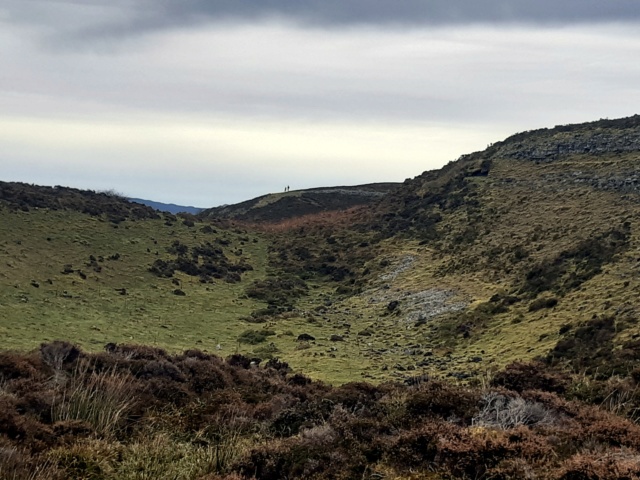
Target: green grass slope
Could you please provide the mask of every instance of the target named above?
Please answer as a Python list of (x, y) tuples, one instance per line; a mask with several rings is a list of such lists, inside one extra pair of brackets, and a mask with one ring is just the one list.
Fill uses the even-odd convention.
[[(43, 341), (62, 338), (77, 342), (89, 349), (99, 349), (109, 342), (129, 342), (162, 345), (175, 350), (197, 346), (213, 350), (220, 343), (228, 353), (233, 350), (238, 334), (238, 319), (256, 308), (256, 302), (241, 299), (245, 282), (264, 274), (265, 243), (253, 235), (223, 231), (204, 233), (200, 224), (189, 227), (179, 220), (173, 222), (162, 219), (128, 220), (115, 224), (104, 219), (72, 211), (32, 210), (28, 212), (15, 211), (0, 207), (0, 255), (3, 265), (0, 275), (0, 328), (5, 348), (31, 348)], [(217, 279), (210, 283), (201, 283), (199, 278), (176, 272), (173, 278), (161, 278), (148, 271), (155, 261), (173, 257), (167, 250), (177, 241), (192, 247), (217, 240), (227, 243), (223, 248), (232, 262), (245, 261), (255, 269), (243, 274), (243, 281), (236, 284)]]
[(638, 238), (640, 211), (639, 205), (640, 117), (545, 129), (516, 135), (481, 152), (465, 156), (438, 171), (425, 172), (382, 199), (376, 208), (347, 213), (340, 219), (313, 219), (293, 225), (279, 238), (274, 263), (293, 272), (330, 277), (341, 271), (339, 289), (353, 294), (336, 298), (323, 314), (328, 324), (350, 326), (343, 333), (356, 344), (363, 363), (371, 367), (361, 375), (376, 379), (426, 373), (464, 379), (485, 374), (518, 359), (542, 358), (577, 371), (629, 374), (640, 354), (636, 341), (640, 333), (637, 321), (639, 284), (636, 272), (640, 249)]

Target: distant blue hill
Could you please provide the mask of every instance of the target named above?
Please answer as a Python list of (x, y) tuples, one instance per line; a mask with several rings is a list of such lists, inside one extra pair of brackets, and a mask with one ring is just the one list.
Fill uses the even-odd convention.
[(200, 212), (205, 209), (191, 206), (184, 206), (173, 204), (167, 204), (159, 202), (148, 200), (136, 198), (128, 198), (130, 201), (146, 205), (159, 211), (168, 212), (173, 214), (182, 213), (198, 214)]

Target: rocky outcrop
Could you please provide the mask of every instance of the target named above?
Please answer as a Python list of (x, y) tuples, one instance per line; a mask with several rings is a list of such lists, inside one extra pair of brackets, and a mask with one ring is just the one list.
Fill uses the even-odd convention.
[(521, 142), (511, 142), (505, 141), (496, 151), (497, 156), (522, 160), (545, 161), (551, 161), (563, 156), (578, 154), (601, 155), (615, 153), (624, 153), (640, 151), (640, 129), (627, 130), (627, 129), (615, 130), (610, 129), (605, 131), (586, 131), (577, 133), (560, 133), (543, 137), (534, 136)]

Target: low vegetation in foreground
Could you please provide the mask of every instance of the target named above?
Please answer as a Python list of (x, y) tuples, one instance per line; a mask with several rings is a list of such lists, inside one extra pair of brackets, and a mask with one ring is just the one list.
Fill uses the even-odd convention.
[[(68, 342), (53, 341), (28, 354), (0, 352), (0, 478), (17, 480), (96, 479), (344, 479), (447, 479), (597, 479), (638, 478), (640, 474), (640, 427), (623, 415), (634, 417), (639, 403), (635, 376), (626, 380), (611, 379), (597, 384), (545, 369), (541, 364), (513, 364), (476, 387), (454, 385), (420, 376), (401, 383), (349, 383), (335, 388), (291, 371), (286, 363), (273, 359), (263, 364), (240, 354), (224, 359), (195, 349), (172, 355), (161, 349), (145, 346), (107, 344), (103, 353), (86, 353)], [(599, 406), (575, 400), (578, 394)]]

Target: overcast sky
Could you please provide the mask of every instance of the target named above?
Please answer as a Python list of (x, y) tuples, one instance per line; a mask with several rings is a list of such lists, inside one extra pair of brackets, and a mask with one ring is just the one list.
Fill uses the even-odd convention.
[(405, 180), (522, 130), (632, 115), (640, 111), (640, 2), (633, 0), (311, 0), (0, 0), (0, 180), (118, 191), (129, 196), (204, 207), (233, 203), (271, 192), (302, 188)]

